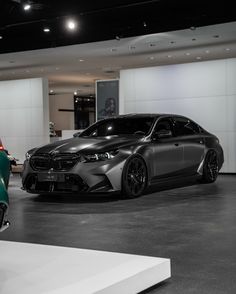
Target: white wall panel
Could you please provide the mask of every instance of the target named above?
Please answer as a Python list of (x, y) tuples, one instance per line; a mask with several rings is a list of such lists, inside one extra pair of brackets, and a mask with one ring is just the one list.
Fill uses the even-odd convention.
[[(227, 107), (227, 130), (231, 132), (234, 132), (236, 128), (236, 94), (234, 95), (230, 96), (228, 96)], [(236, 72), (235, 74), (235, 85), (236, 83)], [(235, 92), (236, 93), (236, 90)]]
[(31, 79), (7, 81), (0, 82), (0, 136), (6, 149), (8, 149), (10, 153), (20, 160), (21, 164), (24, 160), (24, 154), (30, 149), (49, 142), (49, 126), (48, 103), (48, 82), (44, 79), (39, 78), (35, 79)]
[(236, 62), (236, 58), (232, 58), (234, 59), (228, 59), (226, 62), (227, 70), (226, 75), (227, 73), (227, 79), (226, 83), (227, 91), (227, 95), (231, 95), (236, 94)]
[(236, 141), (235, 143), (236, 130), (236, 59), (227, 59), (225, 60), (220, 60), (174, 65), (146, 68), (122, 70), (120, 74), (120, 99), (121, 103), (120, 107), (121, 113), (129, 113), (133, 112), (142, 113), (174, 113), (188, 116), (197, 122), (209, 131), (218, 135), (224, 148), (225, 157), (225, 161), (222, 172), (236, 172)]

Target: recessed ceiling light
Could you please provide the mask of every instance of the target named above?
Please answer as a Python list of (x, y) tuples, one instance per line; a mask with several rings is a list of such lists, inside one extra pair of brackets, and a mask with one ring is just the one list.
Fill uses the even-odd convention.
[(77, 22), (75, 20), (69, 19), (71, 20), (67, 20), (66, 25), (66, 26), (70, 31), (74, 31), (77, 27)]
[(83, 59), (79, 59), (79, 62), (84, 62), (84, 60)]
[(28, 3), (27, 3), (23, 5), (23, 9), (26, 11), (29, 11), (31, 9), (31, 5)]
[(0, 40), (3, 39), (3, 38), (0, 34)]
[(209, 54), (211, 52), (208, 50), (206, 50), (205, 53)]
[(78, 94), (76, 90), (74, 93), (74, 95), (77, 95)]
[(227, 51), (228, 51), (232, 50), (229, 48), (224, 49)]
[(154, 57), (152, 56), (148, 58), (151, 60), (154, 60)]
[(166, 57), (171, 58), (172, 58), (172, 55), (169, 55)]
[(199, 56), (196, 57), (197, 60), (201, 60), (203, 58)]
[(46, 27), (42, 30), (47, 33), (50, 32), (50, 28)]
[(188, 51), (185, 55), (190, 56), (191, 55)]
[(191, 30), (196, 30), (196, 27), (195, 26), (191, 26), (190, 29)]
[(146, 27), (147, 27), (147, 26), (146, 22), (143, 22), (143, 26)]
[(52, 90), (50, 90), (50, 93), (54, 93), (54, 91)]

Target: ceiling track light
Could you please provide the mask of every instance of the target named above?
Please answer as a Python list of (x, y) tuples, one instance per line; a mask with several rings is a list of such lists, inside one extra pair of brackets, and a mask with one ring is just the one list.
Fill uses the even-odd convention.
[(24, 11), (28, 11), (32, 8), (31, 7), (30, 3), (24, 3), (23, 6)]
[(50, 28), (48, 27), (46, 27), (42, 30), (46, 33), (49, 33), (50, 32)]
[(71, 31), (75, 31), (77, 27), (77, 22), (75, 20), (71, 19), (69, 19), (68, 21), (67, 19), (66, 25), (67, 29)]

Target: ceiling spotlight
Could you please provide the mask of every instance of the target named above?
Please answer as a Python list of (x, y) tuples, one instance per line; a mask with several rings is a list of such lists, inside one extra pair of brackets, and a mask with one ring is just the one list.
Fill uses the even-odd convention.
[(50, 94), (54, 93), (54, 91), (52, 90), (50, 90)]
[(143, 26), (146, 27), (147, 27), (147, 26), (146, 22), (143, 22)]
[(205, 53), (209, 54), (211, 52), (208, 50), (206, 50)]
[(185, 54), (188, 56), (190, 56), (190, 53), (188, 52)]
[(227, 48), (224, 50), (229, 51), (230, 51), (230, 48)]
[(42, 30), (46, 33), (50, 32), (50, 28), (46, 27)]
[(0, 40), (3, 39), (3, 38), (0, 34)]
[(166, 57), (171, 58), (172, 58), (172, 55), (169, 55)]
[(201, 60), (203, 58), (199, 56), (195, 58), (198, 60)]
[(76, 90), (74, 93), (75, 96), (78, 94)]
[(31, 5), (29, 3), (25, 3), (23, 6), (23, 8), (25, 11), (29, 11), (31, 9)]
[(66, 26), (70, 31), (74, 31), (77, 27), (77, 23), (73, 20), (71, 20), (71, 19), (67, 21)]

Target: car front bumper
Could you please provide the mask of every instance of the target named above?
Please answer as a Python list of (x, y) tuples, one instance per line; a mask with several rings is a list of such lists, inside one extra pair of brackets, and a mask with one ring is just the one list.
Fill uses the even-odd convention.
[(98, 192), (113, 192), (121, 190), (122, 174), (124, 165), (128, 156), (125, 154), (121, 154), (109, 160), (94, 162), (79, 162), (71, 169), (67, 171), (55, 171), (51, 169), (47, 171), (37, 171), (33, 169), (28, 160), (24, 162), (24, 168), (22, 174), (22, 188), (28, 192), (37, 194), (44, 193), (69, 193)]

